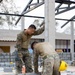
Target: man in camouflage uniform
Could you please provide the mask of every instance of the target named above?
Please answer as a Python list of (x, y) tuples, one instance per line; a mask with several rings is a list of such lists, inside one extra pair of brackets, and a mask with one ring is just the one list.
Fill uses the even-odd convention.
[(34, 56), (34, 72), (37, 73), (38, 73), (38, 56), (40, 55), (43, 60), (43, 70), (42, 75), (60, 75), (59, 68), (60, 64), (60, 60), (58, 55), (51, 45), (49, 44), (51, 43), (46, 42), (36, 43), (38, 42), (33, 42), (31, 45), (32, 50), (33, 48)]
[[(29, 54), (28, 47), (30, 40), (33, 35), (38, 35), (42, 33), (43, 33), (44, 29), (44, 21), (40, 24), (42, 25), (37, 31), (35, 25), (33, 25), (33, 24), (28, 27), (28, 29), (24, 29), (22, 32), (17, 35), (16, 47), (18, 51), (18, 55), (21, 59), (22, 57), (23, 62), (24, 61), (26, 68), (26, 72), (32, 72), (33, 70), (32, 69), (31, 58)], [(21, 72), (22, 64), (21, 60), (20, 59), (16, 65), (17, 65), (17, 71), (20, 72)]]

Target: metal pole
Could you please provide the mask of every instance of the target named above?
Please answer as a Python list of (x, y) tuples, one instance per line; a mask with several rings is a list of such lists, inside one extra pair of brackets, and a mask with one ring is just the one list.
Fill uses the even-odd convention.
[(74, 61), (74, 25), (72, 20), (71, 22), (71, 43), (70, 41), (71, 47), (71, 60)]
[(25, 17), (21, 17), (21, 30), (25, 29), (24, 28), (25, 23), (24, 18)]
[[(44, 19), (44, 17), (39, 16), (27, 15), (14, 14), (9, 14), (11, 13), (7, 14), (9, 13), (0, 13), (0, 15), (5, 15), (14, 16), (18, 16), (27, 17), (36, 18), (40, 18)], [(55, 20), (59, 20), (70, 21), (75, 21), (74, 18), (75, 20), (75, 15), (73, 19), (69, 19), (59, 18), (55, 18)]]

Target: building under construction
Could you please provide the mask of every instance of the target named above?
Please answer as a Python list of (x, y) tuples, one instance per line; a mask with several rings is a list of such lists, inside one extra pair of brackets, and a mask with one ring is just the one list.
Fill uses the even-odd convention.
[[(18, 26), (18, 28), (13, 28), (12, 27), (10, 29), (4, 29), (7, 28), (4, 23), (4, 26), (5, 28), (0, 28), (0, 70), (2, 74), (3, 75), (3, 73), (6, 73), (7, 74), (7, 71), (10, 75), (12, 75), (12, 72), (15, 73), (16, 64), (15, 64), (15, 57), (16, 57), (15, 51), (16, 51), (15, 46), (16, 45), (16, 37), (17, 37), (17, 35), (19, 32), (28, 27), (28, 26), (25, 26), (31, 23), (36, 24), (37, 29), (40, 26), (40, 22), (42, 22), (43, 20), (45, 20), (45, 30), (44, 33), (42, 33), (41, 35), (38, 36), (34, 36), (31, 38), (30, 44), (34, 41), (39, 41), (39, 42), (43, 42), (46, 41), (46, 42), (50, 42), (50, 43), (54, 48), (56, 50), (56, 52), (58, 52), (59, 55), (61, 60), (63, 60), (66, 61), (68, 63), (68, 65), (73, 66), (74, 69), (74, 66), (75, 66), (75, 32), (74, 32), (74, 29), (75, 29), (74, 23), (75, 24), (75, 16), (73, 12), (75, 11), (75, 0), (28, 0), (28, 1), (26, 1), (26, 2), (24, 1), (26, 3), (24, 9), (20, 12), (20, 14), (18, 13), (19, 14), (11, 13), (10, 11), (9, 13), (5, 12), (2, 11), (2, 12), (0, 12), (0, 17), (2, 17), (2, 16), (8, 16), (8, 17), (12, 17), (14, 16), (17, 17), (16, 20), (15, 20), (13, 26), (16, 27)], [(2, 0), (0, 2), (1, 5), (4, 2), (4, 0), (3, 1)], [(30, 45), (29, 45), (29, 50), (31, 49)], [(43, 8), (39, 11), (39, 8)], [(31, 54), (33, 56), (32, 52), (30, 52)], [(28, 74), (28, 75), (33, 75), (33, 74)], [(14, 3), (16, 3), (15, 1)], [(38, 13), (37, 15), (36, 13)], [(8, 18), (7, 20), (9, 20)], [(30, 20), (32, 20), (32, 22)], [(30, 23), (28, 23), (30, 21)], [(36, 75), (35, 73), (34, 75)], [(63, 73), (62, 75), (64, 75)], [(42, 15), (42, 14), (44, 14)], [(67, 16), (69, 16), (67, 17)], [(29, 19), (29, 21), (28, 20)], [(3, 26), (1, 25), (1, 26)], [(14, 1), (14, 0), (13, 0)], [(36, 11), (36, 12), (35, 12)], [(39, 12), (38, 12), (39, 11)], [(35, 13), (34, 12), (35, 12)], [(33, 14), (32, 14), (33, 13)], [(41, 14), (42, 13), (42, 14)], [(72, 15), (71, 15), (72, 14)], [(1, 23), (0, 23), (1, 24)], [(10, 26), (10, 25), (9, 25)], [(74, 70), (75, 71), (75, 70)], [(67, 74), (66, 75), (67, 75)]]

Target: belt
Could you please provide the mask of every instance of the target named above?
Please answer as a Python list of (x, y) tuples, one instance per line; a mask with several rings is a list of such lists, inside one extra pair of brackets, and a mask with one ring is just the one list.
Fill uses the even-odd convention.
[(22, 48), (22, 50), (28, 50), (28, 48)]
[(53, 55), (48, 55), (43, 57), (44, 60), (49, 57), (53, 57)]
[(20, 48), (22, 49), (17, 51), (27, 51), (29, 49), (27, 48)]
[(58, 56), (59, 55), (47, 55), (43, 57), (44, 60), (49, 57), (50, 57), (54, 58)]

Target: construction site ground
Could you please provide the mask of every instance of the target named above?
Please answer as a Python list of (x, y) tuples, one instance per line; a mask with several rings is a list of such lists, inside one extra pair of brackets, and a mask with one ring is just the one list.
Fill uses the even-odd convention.
[[(61, 74), (62, 75), (75, 75), (75, 66), (68, 66), (67, 70), (66, 71), (62, 71)], [(15, 74), (14, 70), (13, 72), (0, 72), (0, 75), (15, 75)], [(26, 73), (26, 75), (38, 75), (40, 74), (30, 73)], [(22, 74), (17, 74), (20, 75), (24, 75)]]

